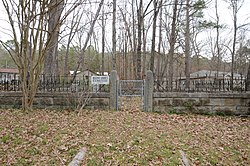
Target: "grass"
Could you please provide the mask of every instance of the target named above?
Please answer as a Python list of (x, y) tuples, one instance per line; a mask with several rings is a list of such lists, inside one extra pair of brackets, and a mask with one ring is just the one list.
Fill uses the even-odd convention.
[(100, 165), (181, 165), (181, 159), (179, 150), (184, 151), (191, 162), (195, 165), (250, 165), (250, 119), (246, 118), (214, 116), (144, 113), (137, 110), (123, 111), (59, 111), (37, 110), (31, 112), (25, 113), (20, 110), (2, 110), (0, 112), (0, 165), (67, 165), (82, 147), (87, 147), (87, 153), (83, 164), (91, 166)]

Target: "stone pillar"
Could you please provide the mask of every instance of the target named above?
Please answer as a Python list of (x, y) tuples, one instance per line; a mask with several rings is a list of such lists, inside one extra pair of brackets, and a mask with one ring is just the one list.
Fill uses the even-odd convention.
[(111, 70), (110, 79), (110, 109), (113, 110), (117, 110), (117, 96), (118, 98), (117, 93), (118, 93), (117, 78), (117, 71), (113, 70), (112, 72)]
[(153, 86), (154, 88), (153, 72), (150, 70), (148, 70), (146, 74), (145, 84), (144, 93), (145, 97), (144, 98), (145, 111), (149, 112), (153, 111)]

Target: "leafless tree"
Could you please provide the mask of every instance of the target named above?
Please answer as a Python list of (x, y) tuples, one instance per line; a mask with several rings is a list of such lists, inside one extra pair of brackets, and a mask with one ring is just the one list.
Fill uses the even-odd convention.
[(63, 69), (64, 76), (68, 76), (69, 72), (68, 62), (69, 56), (70, 47), (75, 36), (77, 32), (80, 27), (79, 28), (80, 24), (80, 21), (83, 16), (83, 12), (81, 12), (80, 7), (79, 9), (73, 12), (73, 14), (72, 19), (70, 24), (68, 37), (66, 45), (66, 51), (64, 61), (64, 71)]
[(73, 74), (73, 81), (75, 80), (77, 72), (81, 64), (83, 63), (84, 59), (84, 54), (88, 45), (90, 39), (94, 29), (95, 24), (100, 13), (102, 6), (104, 2), (104, 0), (100, 0), (102, 1), (100, 2), (97, 10), (94, 17), (92, 22), (90, 26), (90, 28), (87, 34), (87, 36), (84, 43), (83, 47), (81, 48), (79, 57), (77, 63), (76, 67)]
[(217, 55), (217, 63), (216, 67), (217, 71), (217, 76), (218, 74), (221, 60), (220, 44), (219, 42), (220, 36), (220, 27), (219, 25), (220, 19), (218, 11), (218, 0), (215, 0), (215, 5), (216, 21), (216, 28), (215, 26), (216, 30), (216, 46), (215, 44)]
[(102, 68), (101, 71), (103, 76), (104, 74), (104, 62), (105, 48), (105, 25), (106, 27), (105, 18), (106, 17), (105, 14), (104, 6), (103, 5), (102, 14), (102, 66), (101, 64)]
[(157, 18), (159, 11), (159, 9), (162, 7), (158, 5), (160, 4), (161, 6), (162, 2), (161, 0), (160, 1), (154, 0), (153, 5), (154, 3), (153, 16), (153, 22), (152, 37), (151, 52), (150, 66), (150, 70), (154, 72), (155, 60), (155, 48), (156, 42), (155, 44), (156, 36), (156, 32)]
[(175, 47), (177, 34), (177, 29), (176, 31), (177, 26), (176, 23), (177, 25), (178, 9), (178, 0), (174, 0), (173, 12), (173, 16), (171, 26), (170, 41), (169, 58), (169, 75), (168, 73), (169, 78), (169, 82), (172, 86), (173, 76), (173, 60)]
[(231, 60), (231, 71), (230, 84), (230, 88), (233, 89), (233, 85), (234, 73), (235, 72), (234, 69), (235, 57), (237, 37), (237, 32), (239, 28), (238, 23), (238, 13), (242, 6), (244, 2), (244, 0), (225, 0), (228, 4), (229, 2), (229, 7), (230, 7), (232, 11), (233, 27), (233, 41), (232, 45)]
[(137, 41), (138, 39), (137, 46), (137, 56), (136, 63), (137, 61), (136, 66), (137, 66), (136, 73), (136, 77), (137, 79), (141, 79), (142, 74), (141, 71), (141, 56), (142, 52), (141, 54), (142, 44), (142, 33), (143, 17), (143, 0), (140, 0), (139, 5), (139, 7), (137, 11), (138, 23), (138, 29), (137, 34), (138, 32)]
[(190, 0), (186, 0), (186, 18), (185, 22), (186, 24), (185, 31), (185, 35), (184, 33), (185, 37), (185, 72), (186, 80), (186, 84), (185, 84), (187, 89), (189, 89), (190, 85), (190, 55), (191, 57), (190, 52), (190, 36), (191, 38), (190, 33)]
[(112, 69), (115, 70), (116, 68), (116, 39), (117, 41), (116, 36), (116, 6), (117, 8), (116, 0), (113, 0), (113, 11), (112, 15), (113, 13), (112, 26)]
[(163, 5), (162, 7), (163, 1), (161, 0), (159, 6), (159, 29), (158, 33), (159, 37), (158, 44), (158, 49), (157, 53), (158, 51), (157, 67), (157, 80), (160, 80), (160, 74), (162, 54), (161, 55), (162, 39), (162, 33), (163, 27), (162, 29), (163, 17)]
[[(22, 102), (22, 108), (25, 110), (31, 110), (33, 105), (34, 98), (37, 91), (37, 87), (40, 75), (42, 73), (43, 69), (44, 60), (49, 49), (53, 37), (53, 32), (57, 33), (58, 32), (56, 28), (52, 29), (49, 29), (48, 14), (54, 9), (51, 5), (50, 1), (24, 1), (6, 0), (2, 0), (3, 5), (8, 16), (8, 21), (11, 27), (11, 35), (14, 42), (14, 49), (10, 50), (12, 48), (5, 44), (4, 46), (9, 52), (13, 60), (17, 66), (19, 71), (22, 90), (23, 95)], [(54, 25), (60, 25), (65, 18), (73, 9), (76, 5), (74, 2), (64, 16), (59, 19), (56, 19)]]

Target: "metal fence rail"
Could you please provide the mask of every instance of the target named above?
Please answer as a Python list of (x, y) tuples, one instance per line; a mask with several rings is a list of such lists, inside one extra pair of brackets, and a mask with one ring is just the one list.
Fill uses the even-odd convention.
[[(77, 76), (77, 77), (73, 82), (73, 77), (69, 76), (49, 76), (41, 75), (38, 84), (37, 92), (67, 92), (71, 93), (78, 92), (92, 92), (96, 93), (101, 92), (109, 92), (109, 85), (91, 85), (90, 78), (91, 77), (81, 76)], [(13, 80), (4, 80), (0, 81), (0, 91), (21, 91), (21, 82), (18, 80)]]
[(144, 94), (144, 80), (120, 80), (119, 83), (120, 84), (119, 91), (120, 89), (119, 94), (121, 96), (143, 96)]
[(242, 77), (237, 78), (233, 79), (233, 85), (231, 89), (230, 83), (231, 85), (231, 80), (227, 78), (214, 79), (208, 78), (196, 78), (190, 79), (190, 85), (187, 89), (186, 84), (186, 80), (184, 79), (174, 79), (171, 84), (170, 82), (165, 80), (163, 81), (155, 80), (154, 83), (154, 92), (209, 92), (231, 92), (235, 91), (240, 92), (245, 92), (246, 90), (246, 79)]
[[(119, 83), (119, 86), (117, 95), (119, 95), (119, 98), (117, 99), (118, 103), (116, 103), (122, 107), (131, 108), (129, 109), (139, 106), (144, 110), (145, 110), (145, 104), (144, 85), (144, 80), (121, 80), (116, 82)], [(141, 104), (138, 103), (142, 102), (141, 103)], [(118, 107), (119, 109), (119, 106)]]
[(20, 91), (21, 89), (21, 84), (19, 80), (10, 80), (12, 81), (6, 80), (1, 80), (0, 83), (0, 91)]
[[(233, 87), (230, 86), (231, 81), (228, 77), (216, 78), (211, 78), (207, 77), (205, 78), (194, 78), (190, 79), (190, 84), (189, 88), (186, 88), (186, 80), (182, 78), (174, 78), (171, 84), (167, 79), (159, 80), (154, 80), (154, 92), (208, 92), (206, 93), (215, 92), (231, 92), (235, 91), (240, 92), (246, 92), (246, 79), (243, 77), (233, 78)], [(92, 92), (96, 93), (101, 92), (109, 92), (110, 88), (109, 85), (91, 85), (90, 77), (82, 76), (77, 76), (73, 82), (73, 77), (69, 76), (49, 76), (41, 75), (38, 83), (38, 87), (37, 92), (66, 92), (70, 93), (79, 92)], [(135, 80), (128, 82), (123, 82), (121, 79), (120, 85), (120, 89), (119, 93), (123, 96), (129, 95), (133, 95), (140, 96), (142, 91), (142, 84), (141, 80)], [(0, 80), (0, 91), (21, 91), (21, 82), (17, 79), (8, 80)]]

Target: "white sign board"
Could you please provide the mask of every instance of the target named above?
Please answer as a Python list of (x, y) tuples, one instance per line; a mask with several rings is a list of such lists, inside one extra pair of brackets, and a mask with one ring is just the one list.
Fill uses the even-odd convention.
[(91, 76), (91, 84), (109, 84), (109, 76)]

